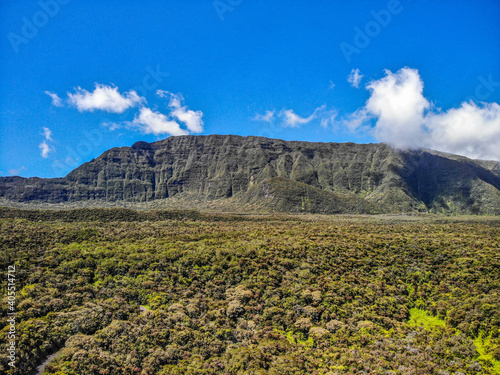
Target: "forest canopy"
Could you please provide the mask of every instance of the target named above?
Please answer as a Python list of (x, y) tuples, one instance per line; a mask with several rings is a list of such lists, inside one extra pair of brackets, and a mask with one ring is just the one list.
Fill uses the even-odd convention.
[[(6, 350), (0, 351), (0, 374), (30, 374), (50, 353), (59, 352), (46, 368), (46, 374), (370, 374), (500, 374), (500, 287), (499, 220), (494, 218), (452, 219), (425, 217), (406, 220), (402, 217), (248, 216), (212, 215), (189, 212), (164, 213), (124, 212), (113, 210), (85, 210), (58, 212), (4, 210), (0, 211), (0, 240), (2, 271), (16, 264), (16, 368), (9, 367)], [(2, 316), (8, 313), (6, 283), (1, 283)], [(2, 318), (0, 344), (6, 348), (9, 325)]]

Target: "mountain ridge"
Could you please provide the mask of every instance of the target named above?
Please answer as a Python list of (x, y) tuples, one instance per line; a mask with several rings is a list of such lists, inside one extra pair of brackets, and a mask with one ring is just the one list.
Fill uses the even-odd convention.
[[(290, 141), (251, 136), (220, 135), (170, 137), (153, 143), (138, 141), (130, 147), (117, 147), (106, 151), (98, 157), (76, 168), (65, 177), (52, 179), (12, 177), (0, 177), (0, 198), (16, 202), (41, 202), (54, 203), (97, 200), (112, 202), (145, 202), (183, 196), (195, 197), (206, 200), (232, 200), (237, 204), (252, 203), (274, 211), (293, 212), (342, 213), (423, 212), (468, 214), (500, 214), (500, 171), (498, 162), (469, 159), (465, 157), (425, 149), (409, 151), (396, 150), (385, 144), (328, 143), (322, 142)], [(272, 189), (274, 194), (266, 194), (266, 190)]]

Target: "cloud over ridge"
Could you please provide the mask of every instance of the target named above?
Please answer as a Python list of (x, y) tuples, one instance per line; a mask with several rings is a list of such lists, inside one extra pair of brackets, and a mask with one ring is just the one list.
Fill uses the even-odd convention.
[(145, 103), (145, 98), (139, 96), (136, 91), (132, 90), (120, 95), (118, 87), (114, 87), (96, 83), (94, 91), (90, 92), (77, 86), (75, 93), (68, 93), (68, 100), (69, 104), (75, 106), (80, 112), (89, 111), (100, 110), (112, 113), (122, 113), (126, 110), (134, 106)]
[(186, 105), (182, 105), (183, 98), (181, 95), (177, 95), (164, 91), (158, 89), (157, 95), (161, 97), (168, 95), (170, 99), (168, 106), (171, 110), (170, 115), (177, 119), (179, 121), (185, 124), (188, 130), (194, 133), (199, 133), (203, 131), (203, 126), (204, 124), (202, 119), (203, 115), (203, 111), (197, 111), (189, 110)]
[[(478, 159), (500, 160), (500, 105), (496, 103), (475, 102), (471, 100), (462, 102), (458, 107), (445, 110), (438, 108), (424, 96), (424, 83), (417, 69), (405, 67), (395, 72), (386, 69), (382, 78), (370, 81), (366, 87), (370, 94), (364, 105), (349, 113), (339, 116), (338, 110), (325, 106), (317, 107), (309, 117), (301, 117), (292, 109), (283, 109), (276, 115), (274, 110), (254, 116), (254, 121), (271, 122), (277, 117), (281, 119), (283, 127), (296, 128), (317, 120), (324, 129), (331, 123), (334, 129), (339, 130), (339, 125), (358, 135), (370, 135), (379, 141), (387, 143), (398, 149), (411, 149), (428, 148)], [(354, 87), (358, 87), (363, 76), (358, 69), (352, 69), (347, 81)]]
[(435, 108), (423, 95), (424, 84), (418, 70), (405, 67), (394, 73), (386, 69), (384, 78), (370, 82), (367, 87), (370, 91), (370, 96), (364, 107), (359, 110), (365, 114), (363, 122), (371, 119), (375, 121), (372, 131), (373, 136), (380, 141), (386, 142), (398, 148), (408, 149), (421, 148), (430, 148), (445, 152), (453, 153), (475, 158), (500, 160), (500, 105), (496, 103), (486, 103), (462, 102), (459, 107), (446, 110)]
[(307, 117), (302, 117), (298, 115), (292, 109), (288, 109), (286, 110), (282, 110), (279, 115), (282, 119), (283, 117), (284, 125), (285, 126), (294, 128), (304, 124), (306, 124), (310, 122), (314, 119), (316, 118), (316, 110), (314, 113)]
[[(162, 90), (156, 90), (156, 96), (160, 98), (168, 98), (167, 112), (162, 114), (159, 110), (146, 107), (146, 98), (139, 96), (134, 89), (120, 94), (118, 87), (95, 83), (95, 90), (90, 92), (80, 87), (76, 88), (74, 93), (67, 93), (68, 97), (67, 102), (70, 106), (75, 107), (81, 112), (98, 110), (111, 113), (120, 114), (133, 107), (139, 107), (132, 121), (105, 121), (101, 124), (111, 131), (124, 128), (133, 129), (138, 129), (145, 134), (164, 135), (183, 135), (202, 132), (204, 127), (203, 112), (191, 110), (183, 103), (184, 99), (181, 94), (175, 94)], [(63, 106), (63, 102), (57, 94), (48, 91), (44, 92), (52, 98), (52, 105)], [(40, 146), (44, 158), (51, 150), (50, 146), (45, 141)], [(184, 123), (185, 129), (180, 126)]]
[(189, 134), (189, 132), (181, 128), (179, 124), (175, 121), (168, 118), (166, 115), (146, 107), (141, 107), (139, 113), (132, 122), (132, 124), (138, 127), (143, 133), (148, 134), (160, 135), (163, 134), (168, 134), (176, 136)]

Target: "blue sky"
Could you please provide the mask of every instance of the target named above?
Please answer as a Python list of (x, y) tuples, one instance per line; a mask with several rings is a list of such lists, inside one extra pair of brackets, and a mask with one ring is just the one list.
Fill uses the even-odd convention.
[(429, 147), (472, 157), (500, 160), (500, 33), (500, 3), (496, 0), (442, 0), (338, 1), (210, 0), (156, 1), (5, 0), (0, 3), (0, 175), (59, 177), (112, 147), (129, 146), (140, 140), (151, 142), (180, 134), (223, 134), (258, 135), (284, 139), (330, 142), (387, 142), (399, 148)]

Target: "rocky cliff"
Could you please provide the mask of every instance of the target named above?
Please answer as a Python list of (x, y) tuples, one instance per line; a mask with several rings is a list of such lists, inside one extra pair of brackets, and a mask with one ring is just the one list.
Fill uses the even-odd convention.
[(188, 196), (206, 200), (231, 199), (237, 202), (250, 202), (273, 210), (294, 212), (355, 213), (400, 212), (422, 211), (485, 214), (500, 214), (500, 175), (498, 163), (473, 160), (458, 156), (439, 153), (429, 150), (397, 151), (384, 144), (316, 143), (227, 135), (171, 137), (154, 143), (138, 142), (131, 147), (112, 148), (97, 158), (80, 166), (63, 178), (51, 179), (8, 177), (0, 177), (0, 197), (17, 202), (40, 201), (54, 203), (86, 200), (142, 202), (179, 196)]

